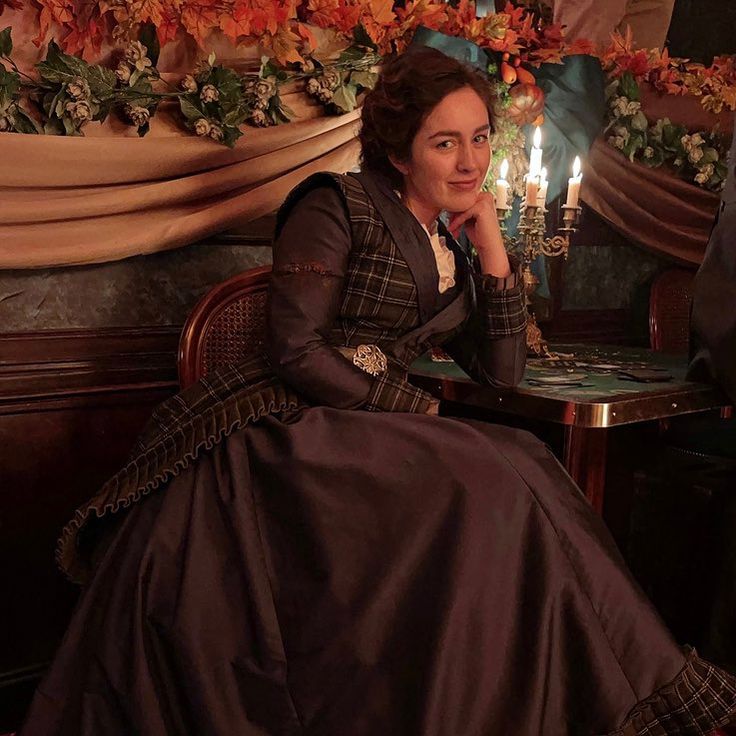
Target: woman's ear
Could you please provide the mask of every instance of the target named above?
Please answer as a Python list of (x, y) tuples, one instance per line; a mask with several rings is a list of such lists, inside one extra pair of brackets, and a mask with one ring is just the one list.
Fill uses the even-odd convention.
[(407, 164), (396, 159), (392, 154), (388, 156), (390, 162), (402, 175), (406, 176), (409, 172), (409, 168)]

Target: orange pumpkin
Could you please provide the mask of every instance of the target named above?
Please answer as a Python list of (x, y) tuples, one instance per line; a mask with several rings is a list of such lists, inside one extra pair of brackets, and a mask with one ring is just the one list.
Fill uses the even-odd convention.
[(507, 113), (511, 121), (518, 125), (526, 125), (531, 123), (537, 119), (543, 112), (544, 108), (544, 93), (538, 86), (530, 84), (518, 84), (510, 89), (509, 94), (511, 98), (511, 103), (507, 111)]

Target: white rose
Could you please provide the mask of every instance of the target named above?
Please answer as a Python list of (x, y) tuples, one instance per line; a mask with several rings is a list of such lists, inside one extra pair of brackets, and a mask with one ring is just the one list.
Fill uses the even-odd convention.
[(197, 136), (208, 136), (211, 129), (211, 125), (207, 119), (203, 118), (199, 118), (194, 124), (194, 130)]
[(202, 89), (200, 95), (200, 99), (206, 103), (219, 101), (219, 90), (215, 86), (211, 84), (206, 84)]
[(698, 147), (692, 147), (689, 152), (688, 158), (692, 164), (696, 164), (702, 159), (704, 154), (702, 148)]

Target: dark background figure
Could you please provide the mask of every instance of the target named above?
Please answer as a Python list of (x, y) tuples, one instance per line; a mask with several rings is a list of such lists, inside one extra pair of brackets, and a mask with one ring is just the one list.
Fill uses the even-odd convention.
[(731, 0), (676, 0), (668, 36), (668, 44), (671, 55), (683, 57), (709, 65), (715, 56), (736, 53), (736, 4)]
[(723, 388), (732, 402), (736, 401), (736, 131), (729, 157), (729, 172), (717, 218), (704, 259), (695, 280), (693, 307), (691, 321), (692, 343), (692, 359), (689, 376), (695, 380), (715, 382)]

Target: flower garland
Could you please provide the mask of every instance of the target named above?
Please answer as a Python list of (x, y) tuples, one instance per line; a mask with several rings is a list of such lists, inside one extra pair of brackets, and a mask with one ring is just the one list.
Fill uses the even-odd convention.
[(635, 50), (630, 27), (624, 37), (618, 33), (613, 33), (611, 46), (600, 56), (604, 69), (612, 79), (617, 79), (628, 73), (636, 83), (647, 82), (660, 92), (673, 95), (691, 95), (699, 98), (704, 110), (717, 114), (726, 108), (736, 112), (736, 58), (732, 56), (716, 57), (709, 67), (680, 58), (670, 57), (667, 49)]
[(608, 123), (606, 130), (607, 142), (630, 159), (651, 168), (656, 168), (666, 165), (679, 176), (697, 185), (715, 192), (723, 190), (727, 174), (728, 142), (724, 136), (716, 131), (690, 131), (683, 125), (674, 123), (668, 118), (658, 120), (651, 125), (641, 108), (639, 86), (631, 72), (627, 71), (612, 80), (606, 91), (608, 103)]
[[(40, 10), (37, 44), (42, 44), (53, 30), (63, 51), (90, 60), (100, 52), (103, 42), (111, 38), (123, 43), (137, 40), (139, 29), (148, 24), (155, 27), (159, 45), (163, 46), (180, 34), (190, 35), (203, 49), (210, 34), (220, 32), (236, 45), (257, 43), (269, 50), (279, 63), (301, 62), (314, 48), (313, 28), (329, 29), (346, 39), (354, 39), (358, 26), (381, 54), (403, 50), (419, 25), (470, 40), (494, 51), (522, 54), (531, 65), (562, 59), (566, 51), (561, 26), (541, 22), (538, 13), (508, 2), (502, 12), (477, 19), (473, 0), (459, 0), (456, 6), (434, 0), (408, 0), (403, 7), (395, 8), (392, 0), (87, 0), (33, 0)], [(583, 42), (572, 46), (572, 53), (590, 52), (590, 44)]]
[[(242, 125), (265, 126), (288, 122), (294, 115), (281, 101), (280, 88), (295, 81), (330, 114), (348, 113), (357, 106), (360, 93), (373, 87), (377, 78), (374, 70), (385, 53), (405, 50), (419, 25), (473, 41), (498, 57), (488, 68), (507, 118), (498, 155), (504, 152), (503, 140), (514, 141), (513, 149), (520, 149), (518, 125), (536, 120), (543, 108), (543, 96), (529, 68), (587, 50), (589, 43), (565, 44), (561, 27), (543, 22), (537, 11), (507, 3), (504, 12), (477, 19), (473, 0), (461, 0), (456, 7), (427, 0), (411, 0), (399, 9), (389, 0), (231, 0), (164, 3), (117, 0), (84, 3), (84, 13), (77, 9), (76, 0), (37, 0), (41, 6), (39, 44), (54, 24), (63, 41), (49, 43), (46, 59), (37, 65), (38, 80), (21, 73), (12, 59), (11, 28), (0, 31), (0, 132), (80, 135), (88, 121), (103, 121), (113, 112), (145, 136), (161, 102), (178, 103), (186, 129), (230, 146), (243, 134)], [(162, 79), (156, 67), (160, 46), (185, 31), (201, 42), (216, 28), (237, 43), (258, 43), (270, 50), (257, 73), (241, 74), (218, 64), (212, 54), (174, 88)], [(119, 42), (110, 69), (74, 55), (91, 56), (109, 36)]]

